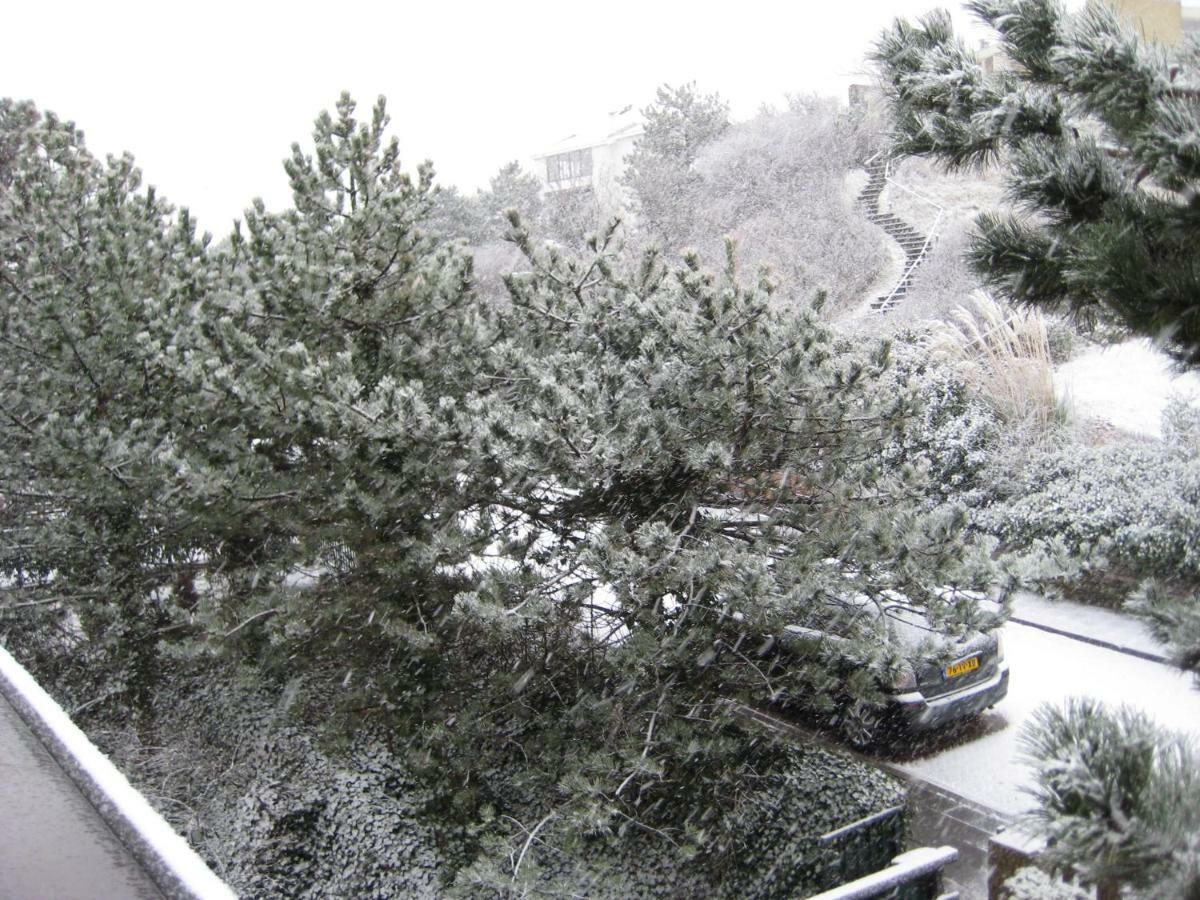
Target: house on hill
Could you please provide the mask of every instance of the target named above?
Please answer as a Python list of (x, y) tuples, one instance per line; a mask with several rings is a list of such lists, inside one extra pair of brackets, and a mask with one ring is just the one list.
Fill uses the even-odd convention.
[(533, 172), (543, 184), (543, 196), (571, 192), (591, 192), (598, 206), (607, 213), (614, 214), (622, 210), (626, 204), (620, 180), (624, 171), (626, 157), (632, 152), (635, 140), (644, 132), (641, 114), (631, 106), (625, 106), (592, 123), (569, 134), (533, 157)]

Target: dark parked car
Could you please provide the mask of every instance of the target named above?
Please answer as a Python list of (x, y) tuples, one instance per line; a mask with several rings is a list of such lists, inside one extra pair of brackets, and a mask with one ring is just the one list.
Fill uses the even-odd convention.
[[(925, 731), (970, 719), (1002, 700), (1007, 695), (1009, 670), (1004, 658), (1002, 638), (998, 631), (969, 630), (956, 638), (938, 632), (918, 608), (900, 601), (877, 603), (864, 601), (859, 604), (864, 614), (877, 620), (901, 649), (902, 662), (885, 676), (877, 676), (878, 686), (886, 699), (885, 706), (849, 701), (831, 717), (842, 735), (854, 746), (865, 746), (894, 730)], [(836, 633), (794, 625), (786, 627), (780, 642), (784, 651), (809, 652), (816, 646), (835, 654), (850, 642)], [(845, 662), (847, 671), (861, 664), (848, 653)]]

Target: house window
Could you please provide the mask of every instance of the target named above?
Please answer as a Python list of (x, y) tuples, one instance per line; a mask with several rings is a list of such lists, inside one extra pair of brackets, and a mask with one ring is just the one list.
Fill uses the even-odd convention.
[(547, 172), (547, 182), (551, 185), (583, 177), (590, 177), (592, 173), (592, 152), (590, 148), (554, 155), (546, 158)]

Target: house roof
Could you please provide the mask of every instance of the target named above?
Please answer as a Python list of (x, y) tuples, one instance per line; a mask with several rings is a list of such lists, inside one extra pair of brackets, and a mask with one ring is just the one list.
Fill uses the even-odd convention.
[(624, 139), (635, 138), (643, 133), (643, 123), (641, 113), (630, 105), (618, 109), (598, 119), (594, 119), (578, 129), (571, 132), (533, 157), (539, 159), (575, 150), (608, 145)]

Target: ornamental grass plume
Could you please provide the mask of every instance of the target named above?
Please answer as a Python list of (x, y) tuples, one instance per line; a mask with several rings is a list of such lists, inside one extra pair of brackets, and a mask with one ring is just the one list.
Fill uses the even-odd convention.
[(930, 348), (934, 355), (960, 366), (969, 384), (991, 403), (1004, 421), (1013, 425), (1027, 425), (1043, 430), (1064, 418), (1064, 411), (1054, 392), (1052, 365), (1045, 321), (1040, 312), (1018, 310), (1003, 304), (979, 291), (970, 306), (958, 306), (950, 320), (934, 332)]

